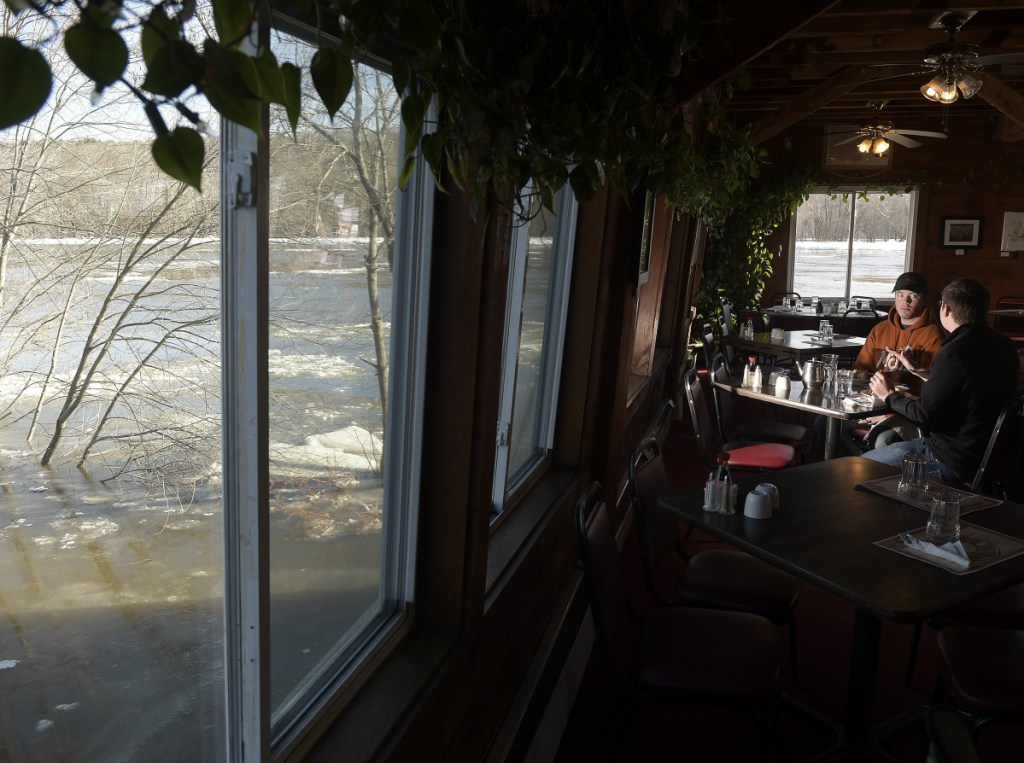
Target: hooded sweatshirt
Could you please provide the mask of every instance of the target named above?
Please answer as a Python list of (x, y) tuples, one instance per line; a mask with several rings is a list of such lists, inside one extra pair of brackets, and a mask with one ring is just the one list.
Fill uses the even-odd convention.
[[(908, 345), (918, 351), (917, 367), (929, 369), (945, 337), (945, 332), (936, 319), (930, 307), (926, 306), (921, 316), (911, 327), (903, 328), (899, 314), (895, 307), (890, 308), (887, 318), (872, 328), (854, 363), (854, 368), (870, 375), (876, 370), (881, 351), (887, 347), (901, 351)], [(905, 383), (913, 389), (920, 388), (920, 379), (901, 368), (893, 374), (893, 381), (897, 383)]]

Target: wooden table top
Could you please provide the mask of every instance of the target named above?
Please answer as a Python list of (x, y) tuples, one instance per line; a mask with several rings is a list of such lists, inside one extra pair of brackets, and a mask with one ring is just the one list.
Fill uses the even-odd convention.
[[(874, 545), (876, 541), (925, 526), (928, 512), (856, 487), (857, 483), (897, 473), (894, 468), (860, 457), (846, 457), (735, 480), (740, 488), (736, 514), (727, 516), (703, 511), (703, 488), (665, 494), (658, 503), (684, 521), (730, 543), (779, 568), (843, 598), (873, 616), (896, 622), (911, 622), (956, 605), (964, 603), (1024, 580), (1024, 554), (968, 574), (956, 575), (928, 563)], [(964, 521), (1024, 539), (1024, 506), (1009, 501), (996, 507), (971, 513)], [(779, 488), (781, 505), (770, 520), (756, 520), (745, 517), (741, 510), (746, 493), (759, 482), (770, 482)]]

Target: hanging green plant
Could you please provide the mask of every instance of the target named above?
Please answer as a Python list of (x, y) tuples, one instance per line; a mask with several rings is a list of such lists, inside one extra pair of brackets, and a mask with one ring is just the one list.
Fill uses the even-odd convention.
[(756, 308), (760, 306), (765, 282), (771, 276), (773, 253), (767, 248), (766, 241), (788, 215), (794, 212), (801, 203), (806, 200), (815, 184), (815, 177), (811, 168), (786, 161), (749, 188), (724, 225), (715, 234), (709, 234), (706, 244), (700, 287), (695, 299), (699, 315), (708, 320), (719, 314), (721, 300), (724, 296), (734, 308)]

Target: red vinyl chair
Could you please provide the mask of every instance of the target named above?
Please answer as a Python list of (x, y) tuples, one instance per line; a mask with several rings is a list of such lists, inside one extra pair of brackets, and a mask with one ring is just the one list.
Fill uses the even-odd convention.
[(729, 468), (733, 471), (761, 472), (775, 470), (792, 466), (797, 451), (790, 445), (778, 443), (722, 442), (716, 431), (696, 368), (696, 364), (692, 363), (685, 372), (684, 387), (701, 458), (709, 469), (716, 465), (718, 452), (727, 451), (729, 455)]
[[(800, 456), (801, 462), (805, 462), (807, 453), (812, 445), (814, 436), (813, 429), (799, 424), (781, 421), (761, 420), (749, 421), (735, 426), (733, 419), (731, 393), (712, 386), (711, 391), (718, 417), (719, 431), (722, 435), (736, 441), (753, 442), (780, 443), (790, 445)], [(724, 357), (719, 353), (712, 361), (711, 372), (711, 380), (726, 381), (730, 374)]]
[[(706, 549), (689, 556), (682, 550), (676, 518), (658, 505), (657, 498), (668, 489), (667, 475), (658, 442), (653, 438), (645, 438), (630, 454), (628, 465), (629, 480), (638, 532), (645, 585), (652, 599), (662, 606), (681, 605), (750, 612), (766, 618), (775, 624), (788, 626), (793, 681), (797, 681), (797, 661), (795, 609), (802, 585), (796, 578), (741, 551), (733, 549)], [(687, 561), (667, 596), (658, 582), (658, 572), (673, 552)]]
[(762, 754), (777, 747), (777, 705), (781, 695), (781, 671), (777, 633), (770, 621), (754, 614), (689, 607), (656, 607), (641, 619), (629, 605), (627, 588), (612, 524), (601, 486), (595, 482), (584, 491), (576, 505), (576, 525), (582, 565), (602, 662), (615, 686), (623, 693), (624, 713), (612, 721), (619, 724), (617, 739), (637, 707), (647, 701), (671, 702), (701, 706), (714, 705), (738, 709), (750, 714), (757, 721)]

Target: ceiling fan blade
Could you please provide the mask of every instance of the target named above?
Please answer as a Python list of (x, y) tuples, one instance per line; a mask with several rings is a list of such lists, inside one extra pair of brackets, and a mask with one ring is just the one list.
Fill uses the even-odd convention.
[(838, 146), (849, 144), (859, 140), (862, 138), (862, 135), (858, 134), (849, 138), (832, 144), (833, 147)]
[(946, 134), (941, 132), (917, 130), (911, 130), (898, 129), (890, 131), (890, 134), (909, 135), (937, 138), (943, 139), (948, 138)]
[(987, 66), (1008, 63), (1017, 63), (1024, 62), (1024, 51), (1012, 52), (979, 56), (974, 62), (980, 66)]
[(923, 145), (917, 141), (894, 132), (890, 132), (884, 136), (887, 140), (907, 148), (915, 148)]

